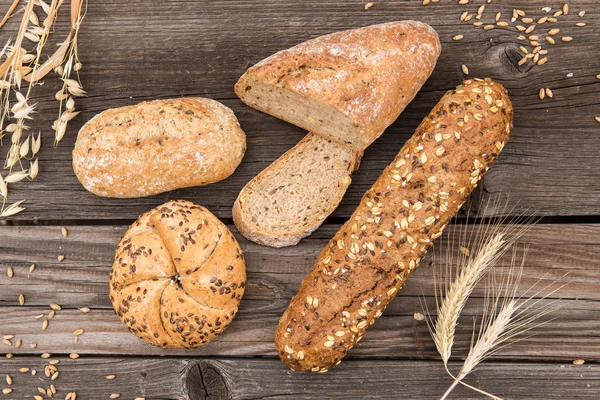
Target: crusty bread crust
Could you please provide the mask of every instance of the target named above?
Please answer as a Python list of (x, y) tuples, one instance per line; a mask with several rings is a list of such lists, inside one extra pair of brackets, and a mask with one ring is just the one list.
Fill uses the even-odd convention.
[(362, 199), (357, 209), (320, 254), (313, 269), (302, 283), (298, 292), (281, 318), (275, 337), (276, 347), (281, 358), (291, 369), (323, 372), (340, 362), (346, 353), (360, 340), (367, 329), (382, 313), (386, 306), (396, 295), (426, 252), (467, 198), (499, 154), (508, 138), (513, 118), (513, 109), (504, 86), (487, 79), (481, 80), (466, 80), (458, 89), (447, 93), (424, 120), (393, 161)]
[[(250, 106), (308, 130), (363, 150), (382, 134), (414, 97), (434, 69), (441, 47), (437, 33), (427, 24), (415, 21), (403, 21), (370, 26), (339, 32), (316, 38), (279, 52), (250, 68), (240, 79), (235, 87), (236, 94)], [(256, 99), (249, 96), (253, 84), (258, 81), (279, 90), (288, 91), (315, 100), (324, 107), (330, 107), (346, 116), (350, 123), (343, 126), (355, 125), (357, 134), (332, 129), (330, 120), (319, 124), (294, 114), (294, 110), (274, 111), (263, 97)]]
[(118, 245), (110, 275), (109, 294), (115, 311), (125, 326), (135, 335), (154, 345), (169, 348), (196, 348), (212, 340), (227, 328), (236, 313), (246, 285), (245, 261), (239, 244), (227, 227), (205, 208), (186, 201), (170, 201), (142, 215), (128, 230)]
[(244, 156), (246, 145), (245, 135), (232, 111), (217, 101), (203, 98), (183, 98), (179, 99), (143, 102), (136, 105), (106, 110), (92, 119), (81, 128), (73, 152), (73, 168), (78, 179), (87, 190), (101, 196), (127, 198), (148, 196), (180, 188), (205, 185), (225, 179), (234, 172)]
[[(296, 146), (285, 153), (250, 181), (240, 192), (234, 204), (232, 212), (235, 225), (244, 237), (259, 244), (274, 247), (282, 247), (295, 245), (303, 238), (314, 232), (335, 209), (342, 199), (351, 181), (351, 175), (358, 167), (362, 153), (342, 144), (334, 143), (337, 152), (331, 152), (329, 161), (325, 161), (314, 159), (314, 168), (309, 171), (300, 171), (303, 175), (304, 184), (309, 187), (319, 180), (314, 175), (326, 173), (325, 168), (339, 172), (338, 181), (329, 183), (330, 189), (334, 189), (334, 194), (327, 199), (327, 208), (317, 215), (311, 221), (302, 221), (302, 224), (291, 224), (287, 225), (284, 232), (276, 227), (269, 226), (249, 209), (248, 202), (258, 201), (252, 197), (255, 192), (261, 190), (260, 185), (266, 180), (272, 180), (277, 179), (270, 173), (276, 170), (285, 171), (289, 169), (288, 161), (298, 156), (298, 152), (306, 153), (306, 158), (319, 153), (313, 146), (318, 147), (321, 143), (330, 141), (309, 132)], [(298, 207), (310, 207), (316, 211), (320, 205), (316, 199), (308, 204), (298, 204)], [(270, 207), (269, 213), (276, 213), (281, 212), (267, 202), (264, 207)], [(281, 181), (282, 182), (270, 182), (276, 185), (285, 185), (289, 183)], [(295, 187), (296, 191), (313, 189)], [(272, 197), (265, 193), (260, 193), (267, 199)], [(284, 220), (289, 221), (291, 216), (286, 214)], [(300, 213), (300, 209), (295, 211), (289, 210), (290, 213)]]

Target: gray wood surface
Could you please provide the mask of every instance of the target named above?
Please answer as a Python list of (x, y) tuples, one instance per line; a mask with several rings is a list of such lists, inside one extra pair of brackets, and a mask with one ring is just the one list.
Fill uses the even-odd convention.
[[(182, 378), (188, 367), (188, 361), (180, 359), (99, 357), (72, 359), (68, 357), (52, 357), (44, 360), (39, 357), (16, 357), (12, 359), (0, 359), (0, 370), (3, 374), (0, 388), (12, 388), (13, 392), (7, 395), (0, 395), (1, 399), (32, 399), (34, 395), (40, 395), (38, 388), (48, 389), (52, 383), (56, 389), (55, 398), (64, 399), (68, 392), (76, 392), (78, 399), (109, 399), (111, 394), (119, 394), (121, 399), (133, 400), (140, 397), (149, 399), (180, 399), (183, 391)], [(53, 359), (57, 361), (59, 376), (55, 381), (45, 376), (45, 369)], [(13, 381), (12, 385), (6, 385), (4, 374), (9, 375)], [(19, 368), (29, 368), (28, 372), (20, 372)], [(109, 375), (116, 375), (111, 381), (105, 378)], [(36, 375), (31, 374), (35, 369)]]
[[(516, 112), (513, 135), (498, 162), (490, 172), (484, 183), (486, 193), (509, 192), (520, 209), (530, 208), (545, 215), (596, 215), (600, 207), (600, 181), (595, 173), (600, 167), (597, 150), (600, 145), (599, 125), (593, 118), (599, 114), (600, 102), (598, 97), (600, 64), (594, 47), (600, 34), (597, 1), (581, 0), (572, 5), (572, 12), (553, 26), (574, 37), (574, 42), (551, 45), (548, 63), (540, 67), (518, 66), (518, 32), (513, 27), (484, 32), (458, 20), (463, 11), (474, 11), (475, 6), (459, 6), (448, 0), (424, 8), (418, 0), (380, 1), (367, 12), (361, 0), (338, 0), (334, 1), (250, 0), (218, 2), (198, 1), (157, 2), (149, 0), (90, 2), (81, 35), (82, 82), (90, 96), (77, 102), (83, 113), (70, 125), (67, 136), (57, 149), (52, 149), (51, 133), (46, 129), (55, 117), (56, 105), (48, 96), (57, 90), (55, 80), (49, 80), (33, 94), (40, 112), (33, 126), (46, 127), (39, 176), (35, 182), (13, 185), (14, 200), (26, 198), (28, 210), (12, 219), (133, 219), (146, 210), (169, 199), (182, 198), (200, 202), (221, 217), (230, 217), (231, 205), (244, 184), (297, 142), (305, 134), (302, 130), (246, 107), (233, 94), (233, 85), (248, 66), (275, 52), (310, 38), (339, 30), (402, 19), (419, 19), (431, 24), (439, 33), (444, 48), (437, 67), (419, 95), (387, 132), (366, 151), (362, 164), (343, 202), (333, 216), (347, 217), (367, 188), (371, 185), (443, 94), (462, 81), (461, 64), (469, 66), (471, 77), (493, 77), (508, 87)], [(149, 198), (130, 200), (104, 199), (86, 192), (76, 179), (71, 168), (71, 152), (78, 128), (95, 114), (106, 109), (152, 99), (199, 95), (221, 100), (235, 111), (248, 137), (248, 151), (243, 163), (232, 177), (223, 182), (205, 187), (181, 190)], [(507, 19), (514, 5), (499, 1), (488, 6), (484, 19), (493, 19), (494, 13), (501, 10)], [(532, 16), (542, 16), (546, 1), (537, 0), (517, 4)], [(539, 87), (552, 87), (555, 99), (538, 100)], [(586, 28), (574, 27), (578, 10), (586, 10)], [(466, 36), (462, 41), (453, 41), (452, 37), (460, 32)]]
[[(414, 320), (413, 313), (422, 311), (422, 302), (434, 308), (432, 254), (427, 256), (400, 294), (340, 366), (326, 374), (292, 373), (277, 359), (272, 339), (279, 318), (321, 249), (352, 212), (363, 193), (372, 184), (442, 95), (462, 81), (461, 64), (468, 65), (471, 77), (492, 77), (507, 86), (516, 111), (513, 136), (475, 195), (474, 208), (489, 195), (509, 194), (515, 212), (548, 217), (554, 223), (535, 226), (520, 242), (530, 245), (523, 289), (538, 281), (541, 286), (560, 278), (570, 283), (542, 305), (559, 307), (531, 337), (502, 350), (476, 370), (467, 381), (506, 399), (597, 399), (600, 395), (600, 290), (600, 219), (600, 126), (593, 118), (600, 115), (598, 39), (600, 35), (600, 6), (596, 0), (570, 0), (570, 15), (531, 33), (542, 35), (553, 26), (575, 39), (549, 47), (549, 62), (541, 67), (518, 66), (520, 44), (514, 27), (483, 31), (458, 20), (463, 11), (474, 13), (485, 0), (473, 0), (465, 7), (448, 0), (422, 7), (422, 0), (379, 0), (366, 12), (363, 0), (227, 0), (127, 1), (90, 1), (80, 38), (81, 78), (89, 97), (76, 101), (82, 112), (70, 125), (64, 140), (54, 149), (49, 126), (56, 116), (57, 79), (48, 79), (32, 93), (38, 112), (30, 125), (44, 134), (39, 176), (35, 181), (11, 185), (11, 200), (27, 199), (27, 211), (0, 223), (0, 336), (15, 335), (9, 346), (0, 342), (0, 355), (13, 354), (11, 359), (0, 357), (0, 378), (11, 375), (13, 391), (0, 399), (31, 399), (38, 389), (51, 383), (41, 372), (50, 359), (60, 359), (57, 399), (74, 389), (80, 399), (106, 399), (114, 392), (123, 398), (170, 399), (424, 399), (439, 398), (451, 381), (441, 366), (425, 322)], [(233, 93), (233, 85), (246, 68), (277, 51), (325, 33), (402, 19), (417, 19), (431, 24), (440, 34), (443, 51), (433, 75), (399, 119), (367, 151), (342, 204), (317, 232), (294, 248), (275, 249), (258, 246), (239, 237), (247, 259), (248, 287), (238, 315), (226, 333), (205, 347), (192, 351), (164, 350), (147, 345), (129, 333), (115, 315), (108, 299), (108, 274), (117, 241), (137, 215), (170, 199), (185, 199), (200, 203), (231, 224), (231, 206), (242, 186), (304, 136), (304, 131), (244, 106)], [(79, 128), (94, 115), (106, 109), (153, 99), (203, 95), (221, 101), (235, 111), (248, 138), (248, 151), (241, 166), (230, 179), (206, 187), (185, 189), (144, 199), (104, 199), (86, 192), (76, 179), (71, 168), (71, 151)], [(472, 317), (480, 312), (485, 285), (477, 288), (459, 323), (452, 367), (455, 371), (470, 347)], [(544, 16), (541, 6), (562, 7), (562, 2), (495, 0), (488, 4), (482, 21), (491, 22), (498, 11), (508, 20), (513, 7), (522, 9), (534, 18)], [(50, 313), (49, 303), (62, 305), (44, 332), (37, 315)], [(452, 398), (481, 399), (480, 395), (459, 387)], [(0, 31), (0, 39), (6, 40), (18, 22), (17, 16)], [(538, 99), (540, 87), (552, 88), (554, 99)], [(66, 12), (59, 19), (56, 38), (68, 27)], [(23, 366), (40, 370), (36, 377), (17, 372)], [(70, 236), (62, 238), (59, 227), (67, 223)], [(12, 0), (0, 0), (0, 13), (7, 9)], [(86, 332), (75, 343), (73, 332), (81, 328)], [(587, 360), (583, 366), (571, 365), (578, 357)], [(76, 310), (80, 307), (91, 307), (88, 315)], [(75, 362), (67, 357), (73, 352), (81, 355)], [(6, 268), (14, 269), (14, 278), (7, 278)], [(103, 378), (110, 373), (118, 376), (112, 382)], [(25, 295), (25, 305), (19, 305), (18, 295)], [(584, 29), (573, 25), (580, 21), (588, 23)], [(46, 361), (39, 356), (46, 352), (53, 355)], [(457, 34), (465, 35), (462, 41), (451, 40)], [(34, 263), (37, 269), (28, 276), (29, 266)], [(576, 14), (585, 9), (584, 19)]]
[[(273, 336), (279, 318), (318, 254), (339, 226), (331, 225), (294, 248), (274, 249), (256, 245), (238, 236), (246, 256), (249, 282), (239, 313), (226, 333), (212, 343), (195, 351), (174, 351), (151, 347), (130, 334), (115, 316), (108, 298), (107, 278), (116, 244), (126, 228), (119, 226), (71, 226), (67, 239), (62, 236), (59, 227), (25, 226), (0, 228), (0, 265), (13, 267), (14, 277), (9, 279), (3, 271), (0, 275), (0, 306), (4, 311), (0, 335), (14, 334), (26, 344), (34, 342), (39, 345), (34, 351), (26, 345), (19, 349), (11, 349), (17, 354), (59, 353), (148, 355), (241, 356), (275, 356)], [(600, 360), (600, 298), (595, 281), (600, 263), (600, 225), (535, 225), (519, 243), (529, 247), (522, 289), (527, 288), (539, 281), (540, 288), (560, 279), (570, 283), (545, 303), (555, 302), (559, 309), (551, 315), (554, 319), (536, 331), (532, 338), (509, 347), (497, 355), (495, 359), (528, 360), (559, 360), (565, 362), (581, 357), (591, 360)], [(413, 313), (424, 311), (419, 298), (423, 292), (428, 308), (435, 308), (432, 258), (435, 251), (425, 258), (402, 291), (349, 357), (354, 358), (406, 358), (437, 359), (437, 353), (428, 333), (425, 321), (414, 321)], [(485, 284), (476, 290), (461, 319), (456, 344), (456, 357), (464, 357), (471, 341), (472, 317), (480, 312)], [(50, 312), (50, 303), (58, 303), (64, 308), (51, 320), (49, 329), (41, 335), (41, 321), (34, 316)], [(73, 331), (80, 328), (86, 331), (78, 344), (74, 342)], [(88, 306), (94, 310), (86, 315), (75, 309)], [(18, 295), (23, 293), (27, 301), (23, 307), (19, 305)], [(505, 277), (508, 271), (500, 266), (498, 278)], [(446, 243), (449, 232), (440, 239), (440, 249)], [(35, 272), (28, 274), (30, 263), (36, 263)], [(67, 256), (61, 263), (57, 259), (58, 254)], [(561, 278), (568, 272), (568, 278)]]
[[(38, 357), (20, 357), (9, 360), (0, 359), (0, 369), (12, 376), (14, 392), (2, 398), (32, 398), (38, 387), (48, 388), (53, 383), (57, 389), (56, 398), (62, 399), (69, 392), (76, 391), (78, 399), (108, 399), (111, 394), (121, 394), (121, 400), (144, 396), (146, 400), (187, 398), (191, 400), (268, 399), (380, 399), (421, 400), (439, 398), (452, 381), (445, 373), (441, 362), (405, 361), (388, 360), (384, 361), (345, 361), (337, 368), (335, 373), (319, 374), (293, 373), (282, 366), (277, 359), (211, 359), (187, 360), (180, 358), (156, 358), (82, 357), (74, 361), (64, 356), (43, 360)], [(574, 365), (561, 363), (498, 363), (490, 362), (477, 369), (466, 381), (503, 398), (536, 399), (565, 399), (565, 393), (569, 393), (568, 399), (594, 398), (599, 389), (600, 369), (597, 364)], [(59, 379), (52, 381), (43, 375), (44, 367), (53, 359), (59, 360)], [(451, 399), (482, 399), (481, 395), (459, 386)], [(37, 370), (37, 375), (17, 372), (22, 366)], [(451, 362), (450, 369), (455, 371), (461, 365)], [(114, 380), (105, 380), (107, 374), (115, 374)]]

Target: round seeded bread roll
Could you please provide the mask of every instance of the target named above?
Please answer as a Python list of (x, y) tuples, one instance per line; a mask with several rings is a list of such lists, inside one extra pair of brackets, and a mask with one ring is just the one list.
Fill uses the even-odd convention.
[(186, 201), (170, 201), (142, 215), (128, 230), (118, 245), (110, 276), (110, 298), (116, 313), (133, 334), (154, 345), (169, 348), (196, 348), (210, 341), (222, 333), (232, 321), (244, 292), (246, 279), (244, 258), (238, 242), (226, 226), (205, 208)]

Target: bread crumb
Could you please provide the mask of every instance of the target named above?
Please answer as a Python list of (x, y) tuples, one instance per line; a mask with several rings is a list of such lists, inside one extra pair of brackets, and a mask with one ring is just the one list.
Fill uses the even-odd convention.
[(370, 3), (365, 4), (365, 10), (369, 10), (372, 6), (373, 8), (374, 3), (372, 2), (368, 2)]
[(419, 312), (415, 312), (417, 313), (414, 313), (414, 319), (418, 321), (423, 321), (425, 318), (423, 314)]

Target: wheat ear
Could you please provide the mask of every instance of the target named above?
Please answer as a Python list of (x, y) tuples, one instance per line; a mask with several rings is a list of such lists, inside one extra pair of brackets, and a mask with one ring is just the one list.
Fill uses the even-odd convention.
[(498, 233), (488, 240), (473, 258), (469, 259), (467, 264), (460, 272), (457, 278), (449, 287), (439, 308), (434, 328), (433, 335), (434, 342), (439, 353), (446, 367), (449, 360), (454, 342), (455, 334), (458, 318), (475, 286), (490, 268), (497, 260), (507, 242), (503, 233)]
[[(487, 357), (495, 353), (505, 346), (506, 342), (525, 332), (543, 325), (549, 321), (536, 322), (542, 317), (556, 310), (552, 305), (558, 300), (555, 300), (538, 311), (536, 307), (539, 303), (563, 288), (565, 284), (548, 292), (555, 281), (535, 293), (524, 299), (523, 296), (517, 298), (516, 294), (520, 283), (527, 254), (527, 248), (524, 249), (521, 261), (517, 266), (517, 250), (513, 248), (509, 274), (503, 285), (498, 285), (493, 274), (490, 280), (491, 287), (499, 287), (491, 297), (487, 292), (481, 324), (477, 341), (472, 346), (462, 367), (451, 386), (447, 390), (440, 400), (445, 400), (452, 391), (459, 383), (463, 385), (495, 399), (499, 398), (463, 382), (464, 378), (482, 361)], [(524, 293), (526, 294), (538, 285), (542, 278)], [(537, 298), (542, 292), (547, 292), (542, 298)]]

